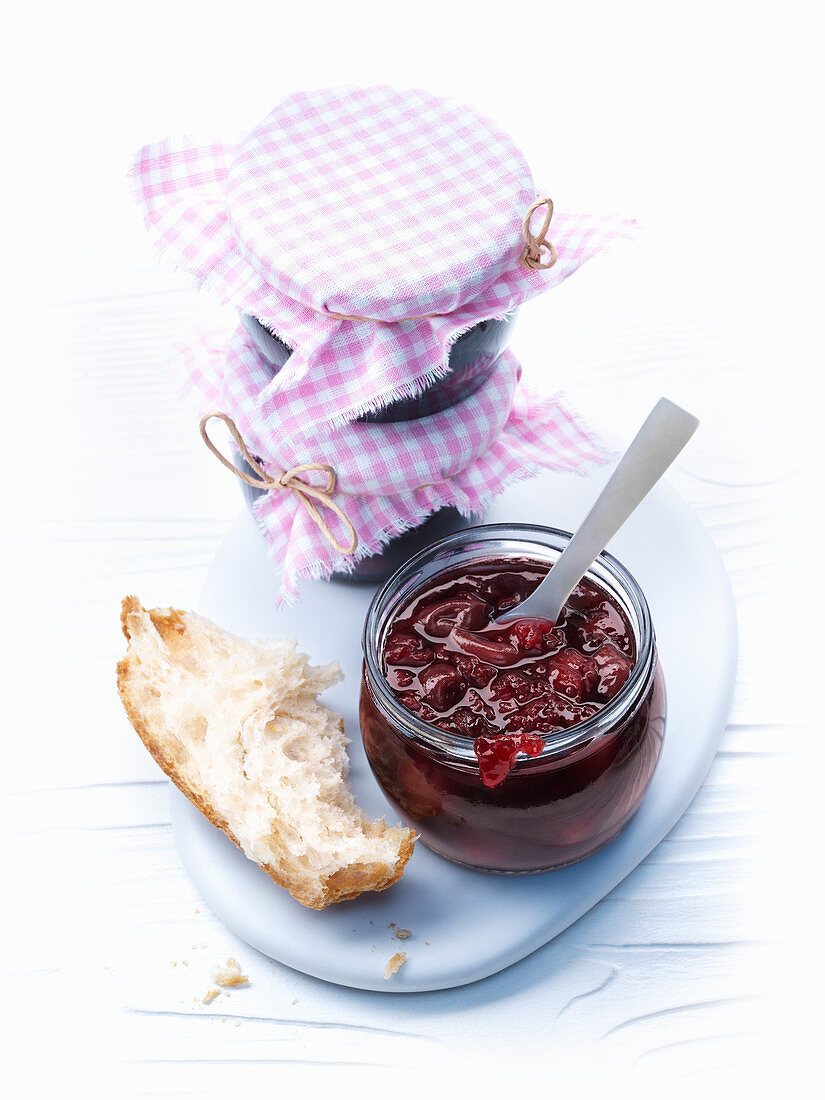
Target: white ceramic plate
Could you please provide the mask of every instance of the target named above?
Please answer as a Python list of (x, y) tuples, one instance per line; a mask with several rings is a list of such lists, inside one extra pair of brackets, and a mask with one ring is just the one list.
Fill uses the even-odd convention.
[[(210, 907), (242, 939), (272, 958), (308, 974), (352, 987), (397, 992), (448, 988), (481, 979), (521, 959), (562, 931), (615, 887), (669, 831), (688, 806), (709, 769), (726, 721), (734, 682), (737, 648), (736, 614), (729, 583), (717, 551), (685, 503), (667, 486), (658, 486), (608, 547), (638, 579), (650, 604), (667, 682), (668, 714), (664, 746), (656, 772), (641, 807), (622, 834), (594, 856), (564, 869), (535, 876), (501, 877), (463, 869), (435, 856), (420, 841), (402, 880), (391, 889), (317, 912), (305, 909), (275, 885), (173, 787), (172, 824), (183, 863)], [(200, 610), (227, 629), (250, 636), (293, 636), (316, 663), (339, 660), (346, 681), (324, 695), (324, 702), (343, 715), (351, 743), (352, 785), (362, 806), (371, 814), (396, 819), (371, 774), (360, 741), (357, 711), (360, 676), (360, 633), (373, 588), (334, 582), (307, 583), (299, 606), (274, 612), (275, 585), (261, 536), (247, 513), (237, 519), (218, 551), (203, 592)], [(488, 522), (536, 522), (573, 530), (610, 471), (602, 468), (587, 478), (550, 474), (514, 486), (494, 502)], [(389, 982), (383, 979), (384, 964), (396, 950), (406, 950), (407, 963)], [(392, 924), (413, 931), (402, 944), (393, 938)]]

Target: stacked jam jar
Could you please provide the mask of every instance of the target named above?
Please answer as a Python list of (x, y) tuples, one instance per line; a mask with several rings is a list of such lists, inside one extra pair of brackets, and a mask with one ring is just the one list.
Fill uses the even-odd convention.
[(512, 481), (549, 469), (578, 469), (600, 457), (598, 447), (558, 397), (539, 396), (521, 381), (521, 365), (507, 346), (518, 307), (563, 280), (617, 237), (629, 234), (631, 222), (554, 211), (550, 198), (538, 192), (523, 153), (505, 131), (471, 107), (416, 90), (374, 86), (335, 88), (289, 94), (238, 142), (168, 139), (140, 150), (131, 175), (148, 230), (161, 252), (239, 313), (239, 327), (226, 345), (193, 345), (183, 359), (203, 412), (219, 412), (237, 440), (233, 468), (240, 475), (288, 599), (298, 598), (300, 577), (382, 578), (418, 547), (482, 516), (489, 501)]

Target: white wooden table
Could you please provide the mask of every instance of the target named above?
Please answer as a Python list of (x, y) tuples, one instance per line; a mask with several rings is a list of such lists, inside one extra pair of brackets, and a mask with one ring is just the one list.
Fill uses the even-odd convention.
[[(815, 853), (819, 733), (806, 702), (806, 673), (792, 653), (794, 559), (786, 532), (798, 527), (817, 434), (816, 240), (805, 213), (816, 192), (805, 141), (813, 140), (813, 45), (790, 4), (781, 27), (738, 5), (692, 6), (682, 17), (634, 4), (551, 17), (518, 4), (496, 32), (465, 8), (421, 5), (437, 35), (415, 24), (395, 35), (376, 5), (274, 14), (270, 5), (235, 5), (232, 16), (190, 5), (143, 5), (127, 23), (89, 5), (18, 17), (16, 42), (36, 42), (38, 80), (26, 83), (34, 53), (21, 52), (8, 71), (25, 94), (7, 140), (22, 160), (8, 173), (6, 375), (12, 391), (4, 423), (4, 693), (2, 1039), (7, 1095), (243, 1096), (410, 1086), (420, 1070), (457, 1075), (476, 1093), (524, 1071), (550, 1088), (666, 1094), (807, 1096), (815, 1003), (815, 885), (805, 872)], [(540, 180), (568, 207), (633, 212), (646, 226), (642, 241), (598, 260), (522, 313), (514, 345), (534, 382), (566, 392), (587, 418), (626, 439), (663, 392), (697, 413), (703, 425), (672, 480), (704, 522), (729, 568), (741, 618), (741, 667), (730, 724), (708, 780), (680, 824), (621, 886), (555, 941), (500, 975), (455, 991), (401, 996), (350, 991), (290, 971), (246, 948), (212, 916), (181, 868), (169, 825), (168, 786), (122, 714), (114, 685), (120, 597), (134, 591), (147, 604), (195, 605), (212, 555), (241, 503), (236, 485), (207, 454), (165, 364), (173, 345), (203, 325), (231, 323), (226, 313), (156, 264), (122, 178), (133, 148), (169, 130), (248, 126), (290, 87), (378, 79), (421, 84), (474, 101), (516, 132)], [(252, 981), (204, 1006), (210, 968), (232, 954)], [(533, 67), (518, 47), (524, 38), (547, 49)]]

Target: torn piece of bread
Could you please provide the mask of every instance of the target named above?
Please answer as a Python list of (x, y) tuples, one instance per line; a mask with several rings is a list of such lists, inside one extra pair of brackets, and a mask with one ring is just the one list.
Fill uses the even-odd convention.
[(368, 891), (381, 891), (399, 880), (414, 848), (415, 834), (405, 827), (370, 821), (357, 805), (347, 783), (348, 762), (341, 719), (317, 701), (317, 694), (342, 678), (338, 666), (312, 667), (291, 641), (248, 640), (232, 635), (198, 614), (171, 609), (145, 610), (134, 596), (123, 599), (121, 621), (129, 645), (126, 657), (118, 665), (118, 688), (129, 719), (159, 765), (186, 796), (276, 882), (306, 906), (317, 910)]

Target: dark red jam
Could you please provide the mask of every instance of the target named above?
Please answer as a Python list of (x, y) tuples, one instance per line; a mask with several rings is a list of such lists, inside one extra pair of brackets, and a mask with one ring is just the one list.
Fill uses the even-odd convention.
[(615, 837), (635, 814), (655, 769), (663, 741), (665, 711), (664, 684), (644, 598), (634, 581), (617, 564), (604, 572), (634, 610), (634, 628), (615, 596), (589, 580), (576, 589), (558, 624), (527, 618), (500, 626), (491, 621), (498, 611), (518, 605), (540, 581), (549, 566), (526, 556), (502, 558), (492, 554), (467, 567), (436, 573), (402, 604), (392, 604), (392, 590), (408, 579), (400, 572), (373, 601), (365, 632), (366, 657), (360, 707), (362, 737), (370, 767), (393, 806), (435, 852), (475, 869), (519, 873), (558, 868), (592, 854)]
[(511, 771), (520, 752), (535, 757), (546, 747), (543, 735), (566, 729), (594, 716), (627, 683), (635, 658), (630, 629), (618, 606), (605, 592), (587, 580), (577, 586), (557, 623), (526, 617), (498, 626), (494, 616), (517, 606), (536, 588), (548, 570), (541, 563), (492, 561), (455, 574), (443, 575), (400, 610), (387, 634), (382, 661), (388, 684), (406, 709), (440, 729), (473, 740), (482, 780), (489, 788), (499, 785)]

